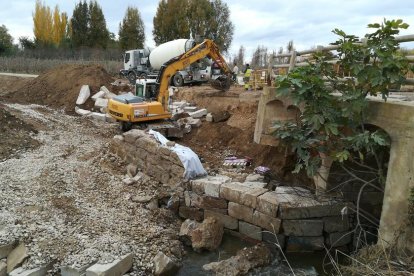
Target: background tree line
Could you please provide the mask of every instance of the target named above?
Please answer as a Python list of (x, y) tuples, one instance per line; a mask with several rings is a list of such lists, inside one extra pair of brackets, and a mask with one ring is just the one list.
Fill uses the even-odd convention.
[[(120, 22), (117, 35), (108, 30), (105, 17), (101, 7), (96, 0), (81, 0), (75, 5), (71, 18), (65, 12), (61, 12), (57, 4), (53, 9), (40, 0), (37, 0), (32, 14), (33, 18), (33, 30), (34, 38), (22, 37), (18, 39), (19, 44), (15, 46), (6, 26), (0, 26), (0, 56), (17, 54), (21, 56), (38, 58), (83, 59), (119, 59), (120, 55), (124, 50), (142, 48), (146, 40), (144, 23), (137, 7), (128, 6), (124, 16)], [(234, 26), (230, 19), (230, 12), (228, 6), (220, 0), (211, 1), (207, 0), (161, 0), (158, 5), (157, 12), (153, 19), (154, 25), (153, 34), (156, 45), (178, 38), (189, 38), (197, 35), (214, 40), (223, 52), (229, 49), (233, 36)]]

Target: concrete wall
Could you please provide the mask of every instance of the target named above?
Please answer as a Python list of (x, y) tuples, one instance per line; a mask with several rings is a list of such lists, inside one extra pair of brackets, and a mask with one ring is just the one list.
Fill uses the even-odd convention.
[[(399, 231), (408, 232), (408, 244), (404, 243), (403, 247), (414, 249), (413, 228), (407, 228), (404, 224), (408, 217), (408, 198), (410, 189), (414, 189), (414, 159), (412, 151), (414, 148), (414, 102), (409, 102), (395, 101), (389, 100), (385, 102), (375, 99), (371, 99), (368, 110), (367, 123), (377, 126), (385, 130), (390, 136), (392, 141), (391, 144), (390, 157), (382, 210), (380, 226), (380, 237), (386, 242), (392, 242)], [(277, 145), (278, 141), (268, 133), (272, 122), (281, 118), (284, 120), (289, 119), (291, 115), (288, 111), (288, 107), (292, 105), (291, 99), (276, 96), (275, 88), (266, 87), (264, 90), (259, 103), (254, 139), (256, 143), (271, 145)]]

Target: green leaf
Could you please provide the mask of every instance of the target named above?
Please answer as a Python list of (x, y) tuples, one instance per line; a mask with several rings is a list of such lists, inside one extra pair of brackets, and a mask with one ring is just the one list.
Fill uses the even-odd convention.
[(336, 153), (335, 157), (339, 162), (343, 162), (347, 160), (348, 160), (349, 156), (350, 156), (350, 152), (347, 150), (343, 150), (343, 151)]

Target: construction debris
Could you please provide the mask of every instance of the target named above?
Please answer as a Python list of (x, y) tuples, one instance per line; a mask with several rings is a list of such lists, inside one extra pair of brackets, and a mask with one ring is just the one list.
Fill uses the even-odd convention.
[(84, 104), (89, 97), (90, 95), (90, 90), (89, 85), (82, 85), (81, 89), (80, 90), (78, 98), (77, 97), (76, 103), (77, 105), (81, 105)]
[(94, 94), (91, 98), (91, 99), (95, 101), (99, 98), (104, 98), (105, 94), (105, 92), (101, 90), (101, 91), (98, 92)]

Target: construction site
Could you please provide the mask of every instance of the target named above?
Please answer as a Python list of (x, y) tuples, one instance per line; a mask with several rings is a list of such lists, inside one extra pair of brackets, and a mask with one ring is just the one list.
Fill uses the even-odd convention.
[[(306, 115), (306, 104), (297, 104), (293, 95), (280, 92), (307, 87), (295, 80), (283, 88), (286, 74), (296, 67), (307, 66), (316, 60), (302, 62), (295, 57), (338, 48), (317, 49), (278, 55), (287, 62), (234, 75), (214, 43), (207, 39), (200, 43), (183, 39), (168, 42), (145, 54), (143, 49), (124, 54), (124, 68), (119, 76), (109, 75), (101, 65), (62, 65), (39, 75), (1, 74), (0, 79), (0, 275), (197, 275), (341, 275), (339, 267), (354, 262), (342, 260), (361, 249), (360, 257), (377, 256), (378, 245), (384, 250), (394, 244), (406, 257), (391, 265), (405, 276), (413, 273), (413, 229), (405, 214), (412, 218), (413, 157), (407, 149), (413, 147), (414, 97), (412, 72), (405, 72), (404, 85), (387, 93), (386, 103), (378, 92), (367, 96), (368, 110), (362, 128), (373, 130), (368, 138), (380, 144), (380, 162), (359, 150), (358, 165), (346, 167), (342, 163), (353, 161), (348, 151), (335, 152), (335, 159), (314, 148), (330, 143), (312, 134), (305, 137), (313, 155), (306, 155), (305, 162), (315, 156), (321, 156), (313, 178), (299, 160), (302, 156), (298, 146), (282, 143), (287, 134), (276, 136), (277, 123), (297, 122)], [(201, 60), (207, 57), (216, 64), (219, 72), (215, 75), (214, 64), (207, 83), (201, 69)], [(331, 137), (350, 130), (330, 125), (318, 117), (315, 124), (329, 126), (326, 131)], [(187, 84), (190, 73), (184, 70), (190, 64), (197, 64), (198, 80)], [(132, 61), (147, 64), (147, 58), (156, 70), (138, 70)], [(376, 170), (386, 171), (383, 179), (369, 177)], [(381, 130), (389, 136), (390, 144), (376, 134)], [(396, 39), (403, 42), (414, 40), (414, 36), (401, 36)], [(379, 266), (385, 272), (391, 270), (389, 263)], [(322, 78), (317, 92), (327, 86)], [(407, 63), (414, 61), (414, 57), (407, 57)], [(379, 168), (370, 168), (375, 161)]]

